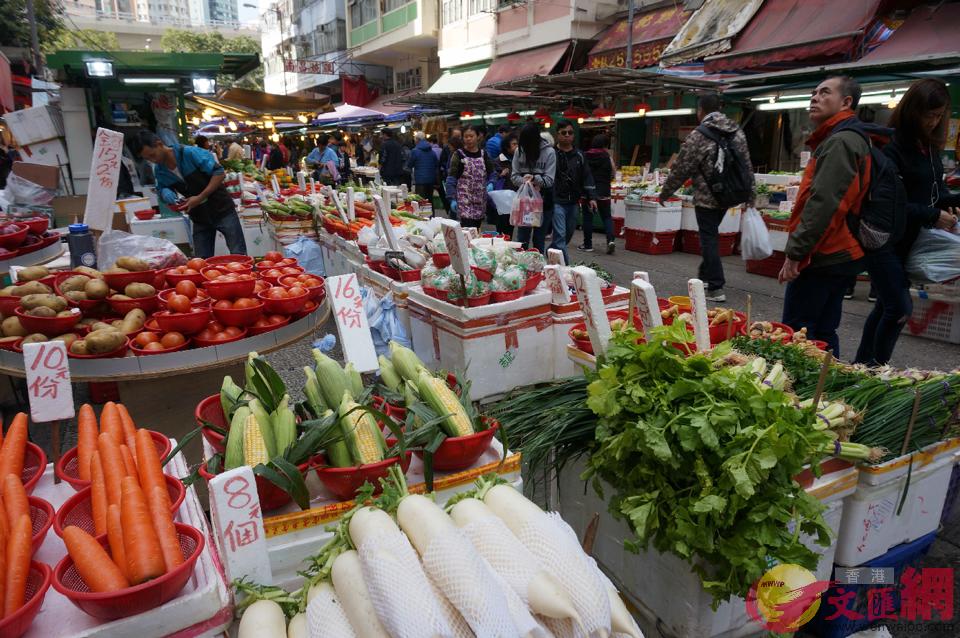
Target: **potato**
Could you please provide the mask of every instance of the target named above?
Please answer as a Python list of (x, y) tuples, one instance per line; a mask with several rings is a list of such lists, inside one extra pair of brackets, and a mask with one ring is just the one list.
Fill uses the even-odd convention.
[(103, 274), (98, 270), (84, 266), (79, 266), (72, 269), (76, 272), (87, 276), (91, 278), (99, 279), (103, 279)]
[(97, 279), (89, 279), (86, 283), (83, 289), (88, 299), (105, 299), (108, 295), (110, 291), (109, 287), (103, 280)]
[(124, 294), (135, 299), (151, 297), (157, 294), (156, 290), (153, 285), (142, 283), (131, 283), (126, 286), (124, 290)]
[(63, 341), (67, 346), (69, 348), (71, 344), (79, 338), (77, 334), (73, 333), (67, 333), (56, 337), (51, 341)]
[(150, 265), (146, 262), (138, 258), (126, 256), (122, 256), (116, 260), (115, 267), (122, 268), (132, 272), (139, 272), (146, 271), (151, 269)]
[(130, 271), (124, 268), (114, 266), (104, 271), (109, 274), (116, 274), (129, 273)]
[(78, 322), (77, 326), (92, 326), (100, 322), (100, 320), (95, 318), (83, 318)]
[(50, 270), (43, 266), (30, 266), (20, 270), (17, 277), (19, 282), (26, 282), (38, 280), (50, 275)]
[(76, 314), (73, 309), (67, 309), (56, 313), (57, 318), (58, 317), (72, 317)]
[(54, 313), (67, 309), (67, 303), (65, 299), (56, 295), (50, 294), (33, 294), (22, 297), (21, 302), (21, 307), (28, 310), (43, 306), (53, 309)]
[(124, 343), (126, 336), (118, 330), (112, 329), (107, 330), (99, 330), (92, 332), (85, 337), (86, 348), (90, 354), (103, 354), (111, 352), (117, 349)]
[(18, 317), (15, 316), (4, 319), (1, 325), (4, 336), (12, 336), (23, 337), (27, 335), (28, 333), (21, 323)]
[(87, 294), (83, 291), (69, 291), (63, 293), (63, 296), (69, 300), (74, 302), (88, 299)]
[(83, 291), (87, 282), (91, 281), (91, 278), (84, 275), (73, 275), (62, 281), (59, 285), (60, 292), (79, 291)]
[(132, 297), (130, 297), (124, 294), (115, 294), (110, 297), (110, 299), (123, 301), (132, 300)]
[(85, 340), (81, 339), (78, 339), (69, 344), (69, 351), (74, 354), (83, 355), (89, 354)]
[(22, 297), (34, 294), (49, 294), (54, 291), (48, 286), (36, 281), (32, 281), (22, 285), (14, 286), (11, 292), (12, 296)]
[(37, 317), (43, 317), (47, 318), (56, 316), (58, 312), (47, 306), (37, 306), (37, 307), (27, 310), (25, 314), (30, 316)]
[(129, 334), (142, 328), (146, 320), (146, 315), (142, 309), (133, 309), (126, 314), (119, 328), (124, 334)]
[(13, 293), (15, 286), (10, 285), (12, 286), (7, 286), (1, 289), (0, 290), (0, 296), (13, 296)]
[(22, 342), (22, 344), (37, 343), (47, 342), (49, 339), (44, 335), (39, 333), (35, 333), (25, 337)]

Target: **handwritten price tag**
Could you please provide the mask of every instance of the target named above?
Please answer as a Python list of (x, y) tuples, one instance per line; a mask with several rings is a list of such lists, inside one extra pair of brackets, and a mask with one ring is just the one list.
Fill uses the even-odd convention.
[(467, 244), (459, 222), (447, 219), (441, 219), (441, 225), (444, 239), (451, 262), (454, 271), (467, 278), (471, 272), (469, 261)]
[(652, 328), (662, 326), (662, 317), (661, 317), (654, 287), (645, 280), (640, 278), (637, 278), (632, 281), (631, 288), (631, 297), (640, 317), (648, 342), (652, 337), (651, 332)]
[(332, 187), (328, 186), (325, 189), (325, 195), (331, 200), (343, 222), (349, 224), (349, 220), (347, 214), (343, 208), (336, 191)]
[(75, 415), (67, 353), (66, 344), (60, 340), (41, 343), (25, 344), (23, 348), (28, 396), (32, 421), (37, 422), (47, 422), (71, 418)]
[(353, 187), (348, 187), (346, 191), (347, 210), (347, 214), (350, 221), (354, 221), (356, 217), (355, 210), (355, 193)]
[(96, 133), (84, 213), (84, 222), (92, 229), (103, 231), (111, 229), (113, 220), (113, 205), (116, 197), (124, 137), (121, 133), (99, 127)]
[(549, 248), (547, 251), (547, 263), (551, 265), (566, 266), (565, 260), (562, 251), (557, 249)]
[(548, 265), (544, 267), (545, 280), (552, 294), (552, 303), (561, 305), (570, 303), (571, 297), (568, 287), (563, 277), (560, 266), (554, 265)]
[(359, 371), (366, 372), (378, 370), (379, 366), (370, 331), (368, 320), (363, 307), (363, 300), (356, 274), (351, 273), (327, 278), (325, 282), (327, 298), (331, 300), (332, 308), (346, 361), (352, 362)]
[(705, 352), (710, 349), (710, 339), (705, 296), (705, 290), (703, 282), (698, 279), (690, 279), (688, 282), (688, 295), (691, 301), (693, 320), (694, 318), (694, 333), (697, 348), (699, 352)]
[(605, 313), (605, 308), (600, 289), (600, 281), (595, 272), (591, 268), (584, 266), (577, 266), (572, 270), (574, 285), (594, 352), (598, 356), (605, 353), (611, 334), (610, 325)]
[(380, 195), (373, 195), (375, 205), (376, 217), (381, 227), (383, 235), (387, 240), (388, 246), (391, 250), (399, 250), (400, 247), (395, 235), (394, 230), (389, 218), (390, 212), (390, 206)]
[(211, 514), (215, 536), (228, 580), (247, 577), (257, 583), (270, 583), (273, 579), (267, 548), (262, 515), (253, 472), (250, 467), (244, 466), (216, 475), (209, 483)]

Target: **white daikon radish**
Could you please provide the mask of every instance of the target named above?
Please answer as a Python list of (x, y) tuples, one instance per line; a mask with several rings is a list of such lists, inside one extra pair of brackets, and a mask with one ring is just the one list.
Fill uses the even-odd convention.
[(611, 623), (613, 632), (634, 638), (644, 638), (644, 636), (622, 599), (619, 592), (607, 576), (597, 568), (601, 579), (605, 584), (609, 597), (611, 608)]
[(484, 496), (483, 501), (506, 525), (538, 561), (562, 586), (580, 617), (582, 625), (590, 638), (607, 638), (611, 632), (611, 611), (608, 593), (593, 559), (584, 553), (575, 534), (562, 520), (545, 512), (510, 485), (501, 484), (490, 488)]
[(451, 510), (451, 516), (456, 524), (465, 532), (479, 552), (502, 578), (515, 590), (534, 613), (550, 618), (560, 619), (569, 618), (582, 628), (580, 617), (561, 583), (540, 565), (537, 560), (520, 542), (503, 522), (481, 501), (475, 498), (467, 498), (458, 502)]
[(250, 605), (244, 612), (240, 621), (237, 636), (239, 638), (287, 638), (286, 618), (283, 611), (279, 604), (271, 600), (258, 600)]
[(331, 577), (336, 594), (351, 625), (359, 638), (391, 638), (380, 622), (363, 577), (361, 562), (356, 551), (350, 550), (338, 555), (331, 568)]
[(348, 619), (337, 597), (332, 584), (328, 581), (323, 581), (309, 588), (307, 599), (307, 617), (310, 638), (356, 638), (356, 634)]
[(287, 629), (287, 638), (309, 638), (309, 633), (306, 614), (302, 612), (297, 614), (291, 619)]

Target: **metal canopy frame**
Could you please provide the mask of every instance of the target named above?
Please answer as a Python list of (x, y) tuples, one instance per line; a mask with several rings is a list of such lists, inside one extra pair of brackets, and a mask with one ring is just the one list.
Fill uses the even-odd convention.
[(526, 92), (540, 100), (548, 96), (565, 102), (613, 96), (678, 92), (717, 91), (723, 84), (714, 81), (666, 74), (647, 70), (610, 67), (608, 68), (583, 70), (551, 75), (540, 75), (514, 79), (496, 84), (491, 87), (498, 90)]
[(435, 109), (439, 111), (457, 112), (467, 109), (475, 111), (490, 111), (495, 110), (504, 111), (556, 106), (563, 104), (563, 100), (545, 98), (540, 96), (530, 96), (516, 93), (478, 92), (440, 93), (424, 93), (402, 96), (385, 103), (392, 105), (416, 105), (425, 109)]

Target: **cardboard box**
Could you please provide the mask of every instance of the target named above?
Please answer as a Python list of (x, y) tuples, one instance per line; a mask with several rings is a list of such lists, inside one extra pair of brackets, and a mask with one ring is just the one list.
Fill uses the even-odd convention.
[(26, 145), (63, 136), (64, 132), (62, 114), (59, 107), (44, 105), (8, 113), (3, 116), (7, 125), (19, 144)]
[(13, 162), (12, 171), (15, 175), (48, 189), (57, 189), (60, 181), (60, 169), (55, 165), (32, 162)]
[(53, 227), (60, 228), (65, 228), (75, 220), (73, 219), (82, 220), (86, 201), (86, 195), (79, 195), (75, 196), (64, 196), (54, 197), (51, 203), (54, 211), (54, 220)]
[(66, 148), (61, 138), (55, 139), (38, 142), (26, 145), (21, 145), (20, 149), (21, 155), (27, 162), (37, 164), (42, 164), (50, 166), (57, 166), (69, 164), (69, 159)]

